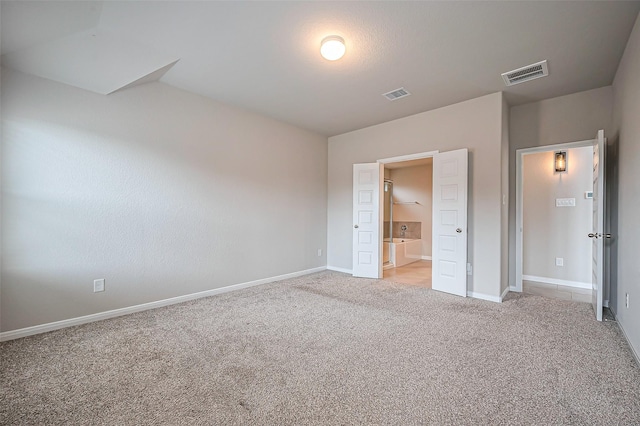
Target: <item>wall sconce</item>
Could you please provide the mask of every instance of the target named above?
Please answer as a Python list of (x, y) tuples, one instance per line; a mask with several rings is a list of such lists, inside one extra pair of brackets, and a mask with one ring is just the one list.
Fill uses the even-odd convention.
[(555, 172), (559, 173), (566, 172), (567, 170), (567, 152), (565, 151), (557, 151), (554, 156), (554, 160)]

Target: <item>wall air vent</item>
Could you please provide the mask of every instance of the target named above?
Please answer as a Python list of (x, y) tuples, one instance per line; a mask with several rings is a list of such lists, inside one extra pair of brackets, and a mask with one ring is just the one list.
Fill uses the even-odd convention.
[(546, 76), (548, 75), (548, 71), (547, 60), (542, 61), (501, 74), (504, 81), (507, 86), (510, 86)]
[(386, 93), (385, 92), (382, 96), (386, 97), (389, 100), (393, 101), (410, 95), (410, 94), (407, 90), (402, 87)]

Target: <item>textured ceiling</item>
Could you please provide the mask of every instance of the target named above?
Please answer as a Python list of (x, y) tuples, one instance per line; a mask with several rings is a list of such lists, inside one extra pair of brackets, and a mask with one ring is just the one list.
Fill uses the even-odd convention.
[[(53, 39), (96, 28), (180, 61), (162, 75), (160, 81), (327, 135), (338, 134), (502, 90), (512, 105), (568, 94), (611, 84), (640, 7), (640, 2), (395, 2), (260, 2), (110, 1), (106, 2), (2, 2), (2, 54), (36, 47)], [(549, 77), (506, 88), (499, 74), (545, 59), (549, 60)], [(333, 33), (342, 36), (348, 44), (345, 58), (332, 63), (319, 56), (320, 39)], [(380, 95), (403, 85), (413, 95), (391, 102)], [(80, 60), (68, 55), (59, 61)]]

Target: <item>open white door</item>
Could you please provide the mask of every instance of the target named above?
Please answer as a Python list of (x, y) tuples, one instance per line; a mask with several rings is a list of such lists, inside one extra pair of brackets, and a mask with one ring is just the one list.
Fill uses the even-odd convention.
[(604, 164), (605, 145), (604, 130), (599, 130), (593, 146), (593, 231), (587, 235), (592, 239), (592, 304), (598, 321), (602, 321), (603, 305), (603, 296), (604, 244), (604, 238), (609, 236), (604, 231)]
[(432, 289), (466, 297), (467, 293), (466, 271), (467, 255), (467, 219), (468, 153), (466, 149), (437, 153), (433, 158), (433, 215), (432, 224), (433, 228), (432, 253)]
[(382, 178), (384, 165), (377, 163), (370, 163), (366, 164), (353, 164), (353, 276), (357, 277), (376, 278), (382, 278), (382, 269), (380, 261), (381, 234), (382, 224), (379, 218), (381, 207)]

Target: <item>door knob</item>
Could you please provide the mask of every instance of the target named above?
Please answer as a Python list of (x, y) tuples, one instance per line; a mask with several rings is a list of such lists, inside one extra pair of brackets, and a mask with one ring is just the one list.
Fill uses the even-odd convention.
[(354, 228), (357, 228), (355, 229), (359, 228), (359, 225), (355, 224), (357, 225), (354, 225)]
[(462, 229), (461, 228), (457, 228), (456, 231), (458, 233), (462, 233)]
[(590, 238), (605, 238), (609, 239), (612, 238), (612, 234), (608, 233), (603, 234), (601, 233), (589, 233), (588, 236)]

